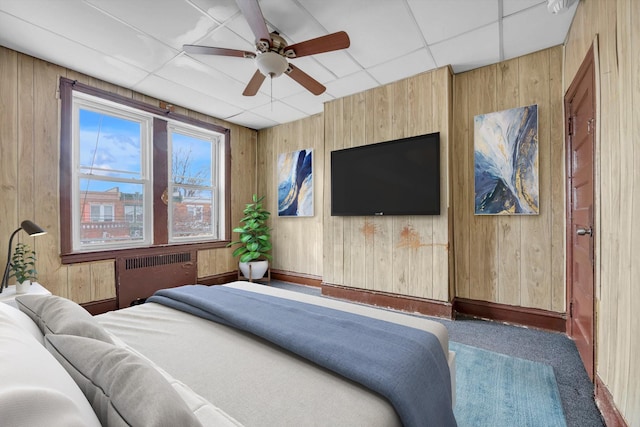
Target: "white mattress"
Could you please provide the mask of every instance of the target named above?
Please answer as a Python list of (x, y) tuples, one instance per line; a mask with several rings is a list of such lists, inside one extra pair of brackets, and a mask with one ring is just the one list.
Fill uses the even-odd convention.
[[(178, 380), (188, 385), (197, 393), (246, 426), (326, 426), (399, 426), (400, 422), (394, 410), (387, 400), (363, 387), (253, 336), (155, 303), (148, 303), (96, 316), (97, 320), (109, 331), (134, 349), (150, 359)], [(426, 319), (320, 297), (244, 282), (236, 282), (227, 286), (303, 301), (378, 318), (429, 331), (437, 336), (453, 369), (453, 354), (449, 354), (447, 329), (442, 325)]]

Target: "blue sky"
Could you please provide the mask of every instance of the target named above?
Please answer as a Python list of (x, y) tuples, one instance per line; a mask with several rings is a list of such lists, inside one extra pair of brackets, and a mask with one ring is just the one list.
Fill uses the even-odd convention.
[[(115, 177), (129, 179), (141, 178), (142, 171), (141, 156), (141, 125), (137, 122), (89, 110), (80, 109), (80, 166), (82, 172), (107, 177)], [(210, 142), (179, 133), (174, 132), (172, 140), (174, 154), (179, 152), (183, 156), (189, 153), (190, 165), (187, 175), (192, 176), (202, 169), (208, 170), (204, 177), (211, 181), (210, 170), (212, 147)], [(141, 191), (141, 186), (114, 181), (92, 180), (83, 180), (81, 191), (104, 191), (114, 187), (119, 187), (121, 192), (132, 192)], [(208, 185), (210, 181), (202, 184)]]

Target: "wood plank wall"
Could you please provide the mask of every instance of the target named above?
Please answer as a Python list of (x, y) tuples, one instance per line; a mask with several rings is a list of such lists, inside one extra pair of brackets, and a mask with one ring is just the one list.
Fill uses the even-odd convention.
[[(58, 184), (59, 180), (59, 115), (58, 82), (60, 76), (69, 78), (158, 106), (160, 101), (132, 91), (20, 53), (0, 46), (0, 197), (0, 242), (6, 246), (10, 235), (24, 219), (30, 219), (48, 231), (47, 235), (31, 238), (21, 231), (16, 241), (29, 242), (37, 252), (38, 281), (53, 293), (81, 303), (115, 297), (115, 269), (113, 260), (62, 266), (60, 261)], [(177, 107), (177, 112), (230, 128), (232, 141), (232, 208), (233, 225), (238, 222), (245, 202), (255, 190), (255, 158), (256, 131)], [(198, 276), (203, 277), (235, 271), (237, 262), (230, 256), (231, 249), (203, 250), (198, 255)]]
[[(324, 119), (321, 113), (308, 118), (263, 130), (258, 133), (258, 193), (265, 196), (266, 207), (272, 214), (269, 224), (272, 229), (273, 257), (272, 268), (283, 271), (321, 279), (323, 275), (322, 265), (323, 247), (323, 222), (324, 218), (323, 201), (323, 180), (325, 164), (324, 157)], [(278, 217), (277, 172), (277, 161), (280, 154), (303, 149), (313, 149), (314, 207), (314, 215), (310, 217)]]
[(323, 280), (327, 283), (444, 301), (449, 301), (453, 297), (449, 283), (449, 178), (449, 158), (452, 88), (450, 68), (444, 68), (422, 74), (325, 104), (324, 122), (325, 130), (325, 171), (330, 171), (330, 152), (337, 149), (363, 145), (434, 132), (440, 132), (442, 178), (441, 187), (441, 216), (363, 217), (331, 217), (330, 212), (330, 173), (324, 174), (324, 249)]
[(637, 145), (640, 134), (640, 85), (637, 80), (640, 75), (640, 3), (636, 0), (581, 0), (567, 39), (565, 50), (564, 89), (568, 88), (587, 52), (595, 41), (599, 69), (597, 73), (599, 91), (596, 142), (596, 201), (597, 205), (595, 234), (597, 329), (596, 373), (612, 395), (614, 403), (629, 426), (640, 426), (640, 339), (637, 334), (640, 329), (640, 287), (638, 281), (640, 274), (640, 230), (637, 219), (640, 214), (640, 150)]
[[(456, 296), (460, 297), (560, 312), (564, 311), (564, 222), (565, 218), (562, 80), (562, 47), (556, 47), (456, 75), (454, 81), (452, 164), (453, 217)], [(538, 104), (539, 161), (539, 215), (519, 216), (474, 216), (474, 116), (532, 104)]]

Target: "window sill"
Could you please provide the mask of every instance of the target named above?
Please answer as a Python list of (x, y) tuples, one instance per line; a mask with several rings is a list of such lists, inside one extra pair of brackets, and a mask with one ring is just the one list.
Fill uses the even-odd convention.
[(118, 249), (89, 252), (77, 252), (61, 254), (61, 261), (63, 265), (87, 262), (109, 260), (115, 259), (118, 257), (124, 257), (138, 255), (167, 254), (192, 250), (201, 250), (223, 248), (227, 246), (230, 240), (225, 241), (205, 242), (153, 246), (140, 248)]

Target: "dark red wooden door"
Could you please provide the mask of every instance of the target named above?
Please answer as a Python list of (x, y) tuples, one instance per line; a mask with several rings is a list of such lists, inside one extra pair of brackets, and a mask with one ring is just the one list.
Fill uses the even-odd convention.
[(593, 51), (590, 50), (568, 91), (565, 97), (565, 112), (567, 119), (567, 172), (568, 176), (567, 195), (568, 208), (567, 229), (567, 273), (568, 333), (574, 340), (589, 376), (593, 381), (594, 375), (594, 355), (595, 351), (594, 316), (594, 158), (595, 132), (595, 81)]

